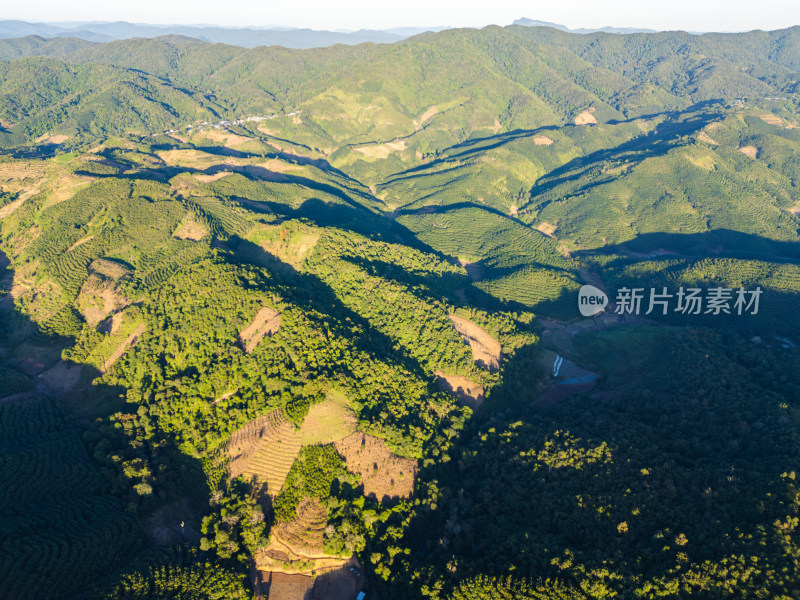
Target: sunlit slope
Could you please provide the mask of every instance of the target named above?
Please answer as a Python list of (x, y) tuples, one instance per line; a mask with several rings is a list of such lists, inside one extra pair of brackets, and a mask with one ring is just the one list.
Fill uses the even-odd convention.
[(147, 133), (173, 127), (182, 122), (190, 122), (199, 118), (211, 118), (222, 110), (215, 101), (199, 92), (183, 89), (143, 72), (98, 65), (69, 65), (52, 59), (31, 58), (0, 63), (0, 117), (5, 122), (0, 137), (4, 146), (20, 144), (50, 133), (98, 138), (125, 132)]

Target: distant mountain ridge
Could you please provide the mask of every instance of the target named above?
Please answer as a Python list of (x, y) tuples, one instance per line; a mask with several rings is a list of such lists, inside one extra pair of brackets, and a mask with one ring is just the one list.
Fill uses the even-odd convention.
[(616, 33), (620, 34), (641, 33), (654, 33), (656, 30), (644, 28), (624, 28), (607, 26), (598, 28), (584, 28), (572, 29), (560, 24), (544, 21), (526, 18), (521, 18), (514, 21), (512, 25), (517, 25), (533, 27), (551, 27), (566, 32), (583, 34), (594, 33)]
[(0, 38), (15, 38), (33, 35), (47, 38), (70, 37), (95, 42), (105, 42), (133, 38), (150, 38), (168, 35), (179, 35), (213, 43), (223, 43), (250, 48), (261, 46), (279, 45), (289, 48), (302, 49), (340, 44), (354, 45), (367, 42), (380, 43), (393, 43), (425, 31), (439, 31), (447, 27), (400, 27), (387, 30), (360, 30), (352, 32), (285, 28), (242, 28), (207, 26), (161, 25), (138, 24), (125, 22), (97, 23), (86, 22), (70, 23), (36, 23), (14, 20), (0, 21)]

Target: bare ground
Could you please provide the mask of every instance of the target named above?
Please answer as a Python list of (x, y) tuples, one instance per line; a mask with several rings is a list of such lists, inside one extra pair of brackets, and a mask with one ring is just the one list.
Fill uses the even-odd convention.
[(363, 154), (368, 158), (379, 159), (387, 159), (392, 153), (402, 151), (406, 149), (408, 143), (404, 140), (391, 142), (378, 145), (363, 146), (354, 148), (352, 149)]
[(29, 190), (20, 194), (17, 199), (16, 199), (2, 208), (0, 208), (0, 221), (12, 214), (26, 201), (30, 198), (39, 193), (43, 182), (39, 182), (31, 187)]
[(501, 350), (501, 344), (485, 330), (477, 325), (466, 319), (450, 314), (449, 316), (459, 334), (469, 345), (472, 351), (473, 357), (476, 364), (485, 368), (492, 372), (496, 372), (500, 370)]
[(253, 351), (265, 336), (269, 335), (273, 335), (280, 329), (281, 323), (281, 314), (269, 307), (262, 307), (253, 320), (239, 335), (241, 343), (248, 354)]
[[(325, 574), (316, 579), (312, 593), (311, 600), (353, 600), (363, 585), (363, 568), (355, 556), (339, 569)], [(350, 569), (354, 567), (358, 569), (359, 575), (355, 575)]]
[(547, 146), (551, 145), (555, 142), (547, 136), (541, 135), (533, 138), (535, 145), (547, 145)]
[(104, 259), (95, 259), (90, 265), (90, 270), (117, 281), (130, 272), (127, 269), (118, 263)]
[(536, 226), (536, 229), (545, 235), (552, 238), (554, 233), (558, 227), (551, 223), (545, 221)]
[(574, 122), (575, 125), (579, 125), (596, 124), (597, 120), (592, 113), (591, 109), (589, 110), (585, 110), (575, 117)]
[(221, 179), (229, 175), (233, 175), (233, 171), (222, 170), (212, 174), (195, 174), (193, 175), (195, 179), (203, 183), (210, 183)]
[(174, 237), (185, 240), (198, 241), (202, 239), (209, 233), (208, 228), (203, 223), (199, 221), (193, 213), (187, 213), (181, 221), (173, 234)]
[(784, 121), (779, 117), (773, 114), (769, 113), (765, 113), (758, 116), (763, 120), (763, 121), (771, 125), (780, 126), (784, 126)]
[(268, 571), (260, 574), (261, 582), (257, 587), (262, 597), (268, 600), (305, 600), (309, 598), (314, 579), (310, 575), (292, 574)]
[(462, 376), (445, 374), (443, 371), (435, 371), (437, 378), (436, 383), (440, 390), (450, 393), (456, 397), (459, 401), (475, 410), (480, 407), (485, 398), (485, 390), (482, 386)]
[(435, 106), (431, 106), (420, 116), (419, 120), (414, 120), (415, 129), (417, 130), (421, 129), (422, 125), (429, 120), (438, 113), (438, 108)]
[(754, 146), (744, 146), (737, 149), (747, 156), (752, 159), (756, 159), (758, 155), (758, 149)]
[(383, 440), (358, 431), (335, 443), (336, 450), (344, 457), (348, 470), (361, 476), (364, 495), (381, 501), (402, 498), (410, 498), (413, 493), (417, 465), (415, 460), (400, 457), (391, 452)]
[(76, 303), (79, 310), (89, 325), (95, 326), (111, 314), (120, 310), (130, 304), (128, 300), (119, 290), (113, 281), (103, 279), (97, 275), (91, 274), (80, 290)]
[(719, 143), (709, 136), (707, 132), (703, 131), (701, 131), (698, 136), (698, 140), (712, 145), (719, 145)]
[(234, 148), (253, 140), (251, 138), (235, 134), (225, 130), (219, 130), (213, 129), (202, 131), (202, 136), (217, 142), (221, 143), (227, 147)]
[(474, 282), (481, 281), (484, 271), (483, 266), (478, 262), (471, 262), (465, 259), (459, 259), (459, 264), (464, 267), (467, 273), (472, 279)]
[(41, 380), (52, 390), (63, 393), (67, 392), (75, 388), (79, 381), (82, 371), (82, 366), (62, 360), (40, 375)]

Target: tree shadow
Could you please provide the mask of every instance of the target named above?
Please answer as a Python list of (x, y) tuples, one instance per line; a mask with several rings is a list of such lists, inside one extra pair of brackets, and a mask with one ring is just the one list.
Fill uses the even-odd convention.
[(644, 581), (675, 578), (676, 565), (719, 563), (728, 556), (751, 552), (771, 566), (754, 573), (755, 579), (740, 585), (778, 595), (792, 588), (792, 580), (768, 577), (767, 568), (792, 570), (792, 557), (780, 551), (782, 537), (770, 534), (772, 523), (796, 512), (794, 482), (786, 476), (797, 464), (796, 430), (800, 413), (798, 349), (771, 349), (749, 343), (734, 331), (687, 327), (671, 329), (654, 327), (593, 334), (597, 340), (588, 347), (611, 369), (620, 348), (639, 357), (637, 377), (631, 384), (572, 397), (546, 409), (531, 406), (543, 371), (536, 363), (536, 347), (522, 349), (505, 367), (501, 384), (491, 389), (484, 410), (473, 417), (445, 461), (420, 471), (421, 489), (435, 489), (434, 503), (416, 512), (403, 542), (412, 554), (393, 583), (400, 586), (405, 568), (413, 572), (424, 568), (435, 574), (422, 585), (441, 579), (446, 591), (459, 581), (480, 574), (533, 579), (547, 577), (607, 586), (626, 598)]
[[(55, 333), (33, 321), (17, 306), (10, 291), (14, 275), (8, 256), (0, 252), (0, 415), (0, 445), (8, 475), (2, 479), (7, 498), (2, 505), (4, 537), (15, 540), (10, 554), (0, 559), (0, 573), (13, 567), (16, 584), (26, 586), (22, 596), (37, 592), (46, 596), (51, 590), (51, 577), (59, 578), (60, 593), (71, 597), (129, 561), (162, 538), (165, 532), (162, 518), (157, 532), (148, 525), (150, 518), (176, 500), (185, 499), (185, 508), (172, 509), (172, 530), (185, 520), (187, 535), (200, 529), (199, 517), (208, 494), (200, 461), (181, 452), (175, 439), (167, 435), (159, 439), (157, 465), (170, 465), (170, 478), (154, 478), (150, 493), (145, 487), (135, 490), (114, 460), (129, 461), (132, 469), (150, 442), (137, 437), (126, 438), (122, 426), (135, 420), (137, 407), (125, 404), (123, 388), (103, 383), (95, 366), (61, 358), (62, 351), (74, 343), (73, 337)], [(190, 538), (179, 533), (167, 539), (171, 543), (182, 543)], [(36, 564), (25, 561), (31, 551), (38, 556)], [(10, 478), (16, 467), (29, 474)]]
[[(668, 117), (652, 131), (611, 148), (603, 149), (571, 160), (541, 177), (530, 190), (531, 203), (536, 203), (537, 196), (543, 196), (561, 186), (584, 179), (593, 172), (598, 172), (607, 162), (640, 162), (648, 158), (664, 156), (672, 149), (685, 144), (685, 137), (696, 133), (704, 127), (722, 116), (720, 112), (696, 112), (688, 109), (687, 111), (663, 113)], [(603, 181), (591, 181), (571, 193), (580, 194), (598, 185)], [(536, 205), (541, 207), (541, 202)]]
[(796, 242), (776, 240), (753, 234), (727, 229), (716, 229), (697, 233), (675, 233), (657, 232), (640, 234), (628, 241), (573, 253), (576, 257), (587, 256), (621, 256), (620, 260), (662, 257), (666, 258), (687, 256), (694, 257), (756, 259), (786, 261), (800, 261), (800, 241)]
[(243, 262), (265, 267), (273, 273), (286, 298), (305, 311), (314, 311), (331, 316), (332, 334), (352, 340), (356, 349), (382, 361), (401, 365), (410, 373), (424, 380), (430, 379), (418, 361), (414, 358), (392, 338), (377, 329), (364, 317), (344, 305), (331, 288), (317, 276), (310, 273), (303, 272), (257, 245), (245, 239), (235, 236), (222, 245), (231, 251), (225, 255), (225, 259), (233, 263)]

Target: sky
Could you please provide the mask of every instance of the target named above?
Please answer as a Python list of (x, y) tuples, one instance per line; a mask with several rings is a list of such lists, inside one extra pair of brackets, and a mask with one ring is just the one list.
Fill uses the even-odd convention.
[(315, 29), (385, 29), (402, 26), (435, 26), (482, 27), (491, 24), (506, 25), (521, 17), (560, 23), (572, 28), (605, 26), (650, 28), (659, 30), (678, 29), (693, 31), (739, 31), (757, 29), (778, 29), (800, 24), (800, 0), (663, 0), (656, 2), (636, 0), (404, 0), (393, 2), (377, 0), (161, 0), (81, 0), (72, 3), (61, 0), (27, 0), (23, 2), (5, 2), (0, 11), (0, 20), (13, 19), (42, 22), (79, 21), (124, 21), (159, 24), (204, 24), (259, 27), (272, 26), (307, 27)]

